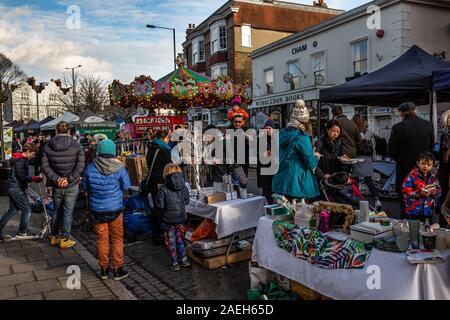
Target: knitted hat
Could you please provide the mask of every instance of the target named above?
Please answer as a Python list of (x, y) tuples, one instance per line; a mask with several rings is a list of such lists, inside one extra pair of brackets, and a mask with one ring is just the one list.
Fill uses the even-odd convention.
[(306, 107), (304, 101), (299, 99), (299, 100), (296, 101), (295, 106), (293, 109), (291, 116), (291, 123), (293, 119), (294, 120), (300, 122), (308, 122), (309, 120), (309, 112)]
[(98, 146), (98, 154), (101, 155), (110, 155), (115, 156), (116, 154), (116, 147), (115, 143), (111, 140), (110, 139), (106, 139), (106, 140), (101, 141)]
[(275, 129), (275, 125), (274, 121), (270, 118), (268, 118), (265, 123), (264, 126), (265, 127), (270, 127), (274, 129)]
[(240, 96), (235, 96), (233, 100), (232, 101), (231, 105), (233, 106), (235, 105), (242, 106), (242, 101)]

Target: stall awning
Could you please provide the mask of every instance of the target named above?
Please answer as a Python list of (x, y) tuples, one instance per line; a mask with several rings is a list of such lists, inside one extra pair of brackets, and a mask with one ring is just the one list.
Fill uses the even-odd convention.
[(417, 46), (415, 45), (397, 59), (383, 67), (373, 72), (342, 84), (326, 89), (320, 90), (320, 101), (325, 102), (365, 105), (384, 106), (397, 106), (401, 103), (407, 101), (411, 101), (419, 105), (428, 104), (432, 85), (432, 74), (436, 71), (450, 68), (450, 64), (441, 60), (435, 58)]
[(55, 130), (57, 124), (62, 121), (65, 121), (71, 124), (74, 122), (79, 120), (79, 117), (69, 112), (66, 112), (59, 117), (51, 121), (40, 126), (41, 130)]
[(34, 124), (37, 123), (35, 120), (30, 120), (28, 123), (24, 124), (23, 125), (16, 128), (14, 128), (13, 132), (16, 133), (24, 132), (24, 131), (28, 130), (29, 127)]

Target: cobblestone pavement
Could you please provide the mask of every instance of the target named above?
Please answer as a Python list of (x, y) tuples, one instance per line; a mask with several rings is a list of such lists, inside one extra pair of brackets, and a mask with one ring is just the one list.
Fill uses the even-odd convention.
[[(7, 243), (0, 243), (0, 300), (10, 299), (25, 300), (69, 300), (92, 299), (112, 300), (123, 299), (136, 299), (121, 283), (111, 279), (106, 281), (100, 279), (93, 268), (94, 257), (78, 244), (73, 248), (62, 250), (50, 246), (47, 238), (39, 240), (15, 241)], [(68, 279), (72, 274), (67, 272), (67, 268), (72, 265), (80, 267), (81, 288), (71, 290), (67, 288)], [(4, 234), (16, 234), (20, 215), (16, 215), (4, 230)], [(42, 222), (41, 214), (32, 214), (29, 227), (32, 231), (37, 232)], [(9, 204), (8, 197), (0, 197), (0, 216), (6, 211)]]

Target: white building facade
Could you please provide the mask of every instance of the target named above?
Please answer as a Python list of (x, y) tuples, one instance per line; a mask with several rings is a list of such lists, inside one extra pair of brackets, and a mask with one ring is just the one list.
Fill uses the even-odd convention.
[(57, 117), (62, 114), (64, 110), (59, 103), (61, 95), (64, 95), (64, 91), (60, 87), (57, 82), (52, 80), (50, 83), (42, 83), (38, 86), (34, 86), (27, 82), (22, 82), (12, 93), (12, 106), (13, 120), (21, 120), (28, 121), (32, 119), (37, 121), (42, 120), (48, 116)]
[[(331, 87), (345, 82), (353, 77), (374, 71), (393, 61), (415, 44), (430, 53), (450, 58), (450, 1), (394, 0), (377, 0), (351, 10), (323, 23), (254, 51), (252, 55), (253, 65), (253, 83), (254, 101), (250, 109), (252, 124), (258, 127), (262, 125), (265, 118), (269, 115), (280, 127), (284, 127), (296, 99), (303, 99), (312, 110), (317, 110), (320, 89)], [(365, 116), (372, 131), (382, 138), (389, 138), (391, 126), (400, 120), (394, 108), (343, 105), (344, 111), (350, 119), (356, 112)], [(331, 105), (322, 105), (321, 118), (322, 122), (331, 117)], [(419, 106), (419, 115), (429, 117), (429, 106)], [(439, 104), (439, 114), (449, 108), (450, 104)], [(312, 111), (312, 120), (317, 122), (317, 112)]]

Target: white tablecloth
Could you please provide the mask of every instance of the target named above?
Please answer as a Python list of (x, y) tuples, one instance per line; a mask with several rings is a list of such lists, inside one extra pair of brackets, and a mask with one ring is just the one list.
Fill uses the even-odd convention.
[(266, 197), (257, 196), (246, 199), (240, 199), (232, 200), (206, 205), (191, 199), (190, 203), (186, 208), (187, 213), (206, 218), (212, 219), (216, 225), (216, 231), (218, 238), (222, 238), (231, 235), (236, 232), (252, 228), (257, 226), (260, 217), (265, 215), (265, 206), (267, 202)]
[[(389, 252), (373, 249), (370, 256), (363, 269), (347, 269), (329, 270), (317, 267), (305, 261), (278, 247), (275, 241), (272, 229), (273, 220), (267, 217), (262, 217), (259, 221), (253, 247), (253, 256), (252, 260), (257, 262), (260, 266), (298, 282), (328, 297), (335, 299), (365, 299), (435, 299), (450, 300), (450, 249), (443, 252), (447, 262), (438, 264), (413, 265), (408, 262), (404, 253)], [(368, 273), (369, 266), (379, 266), (381, 282), (380, 289), (368, 289), (367, 282), (369, 277), (374, 275)]]

